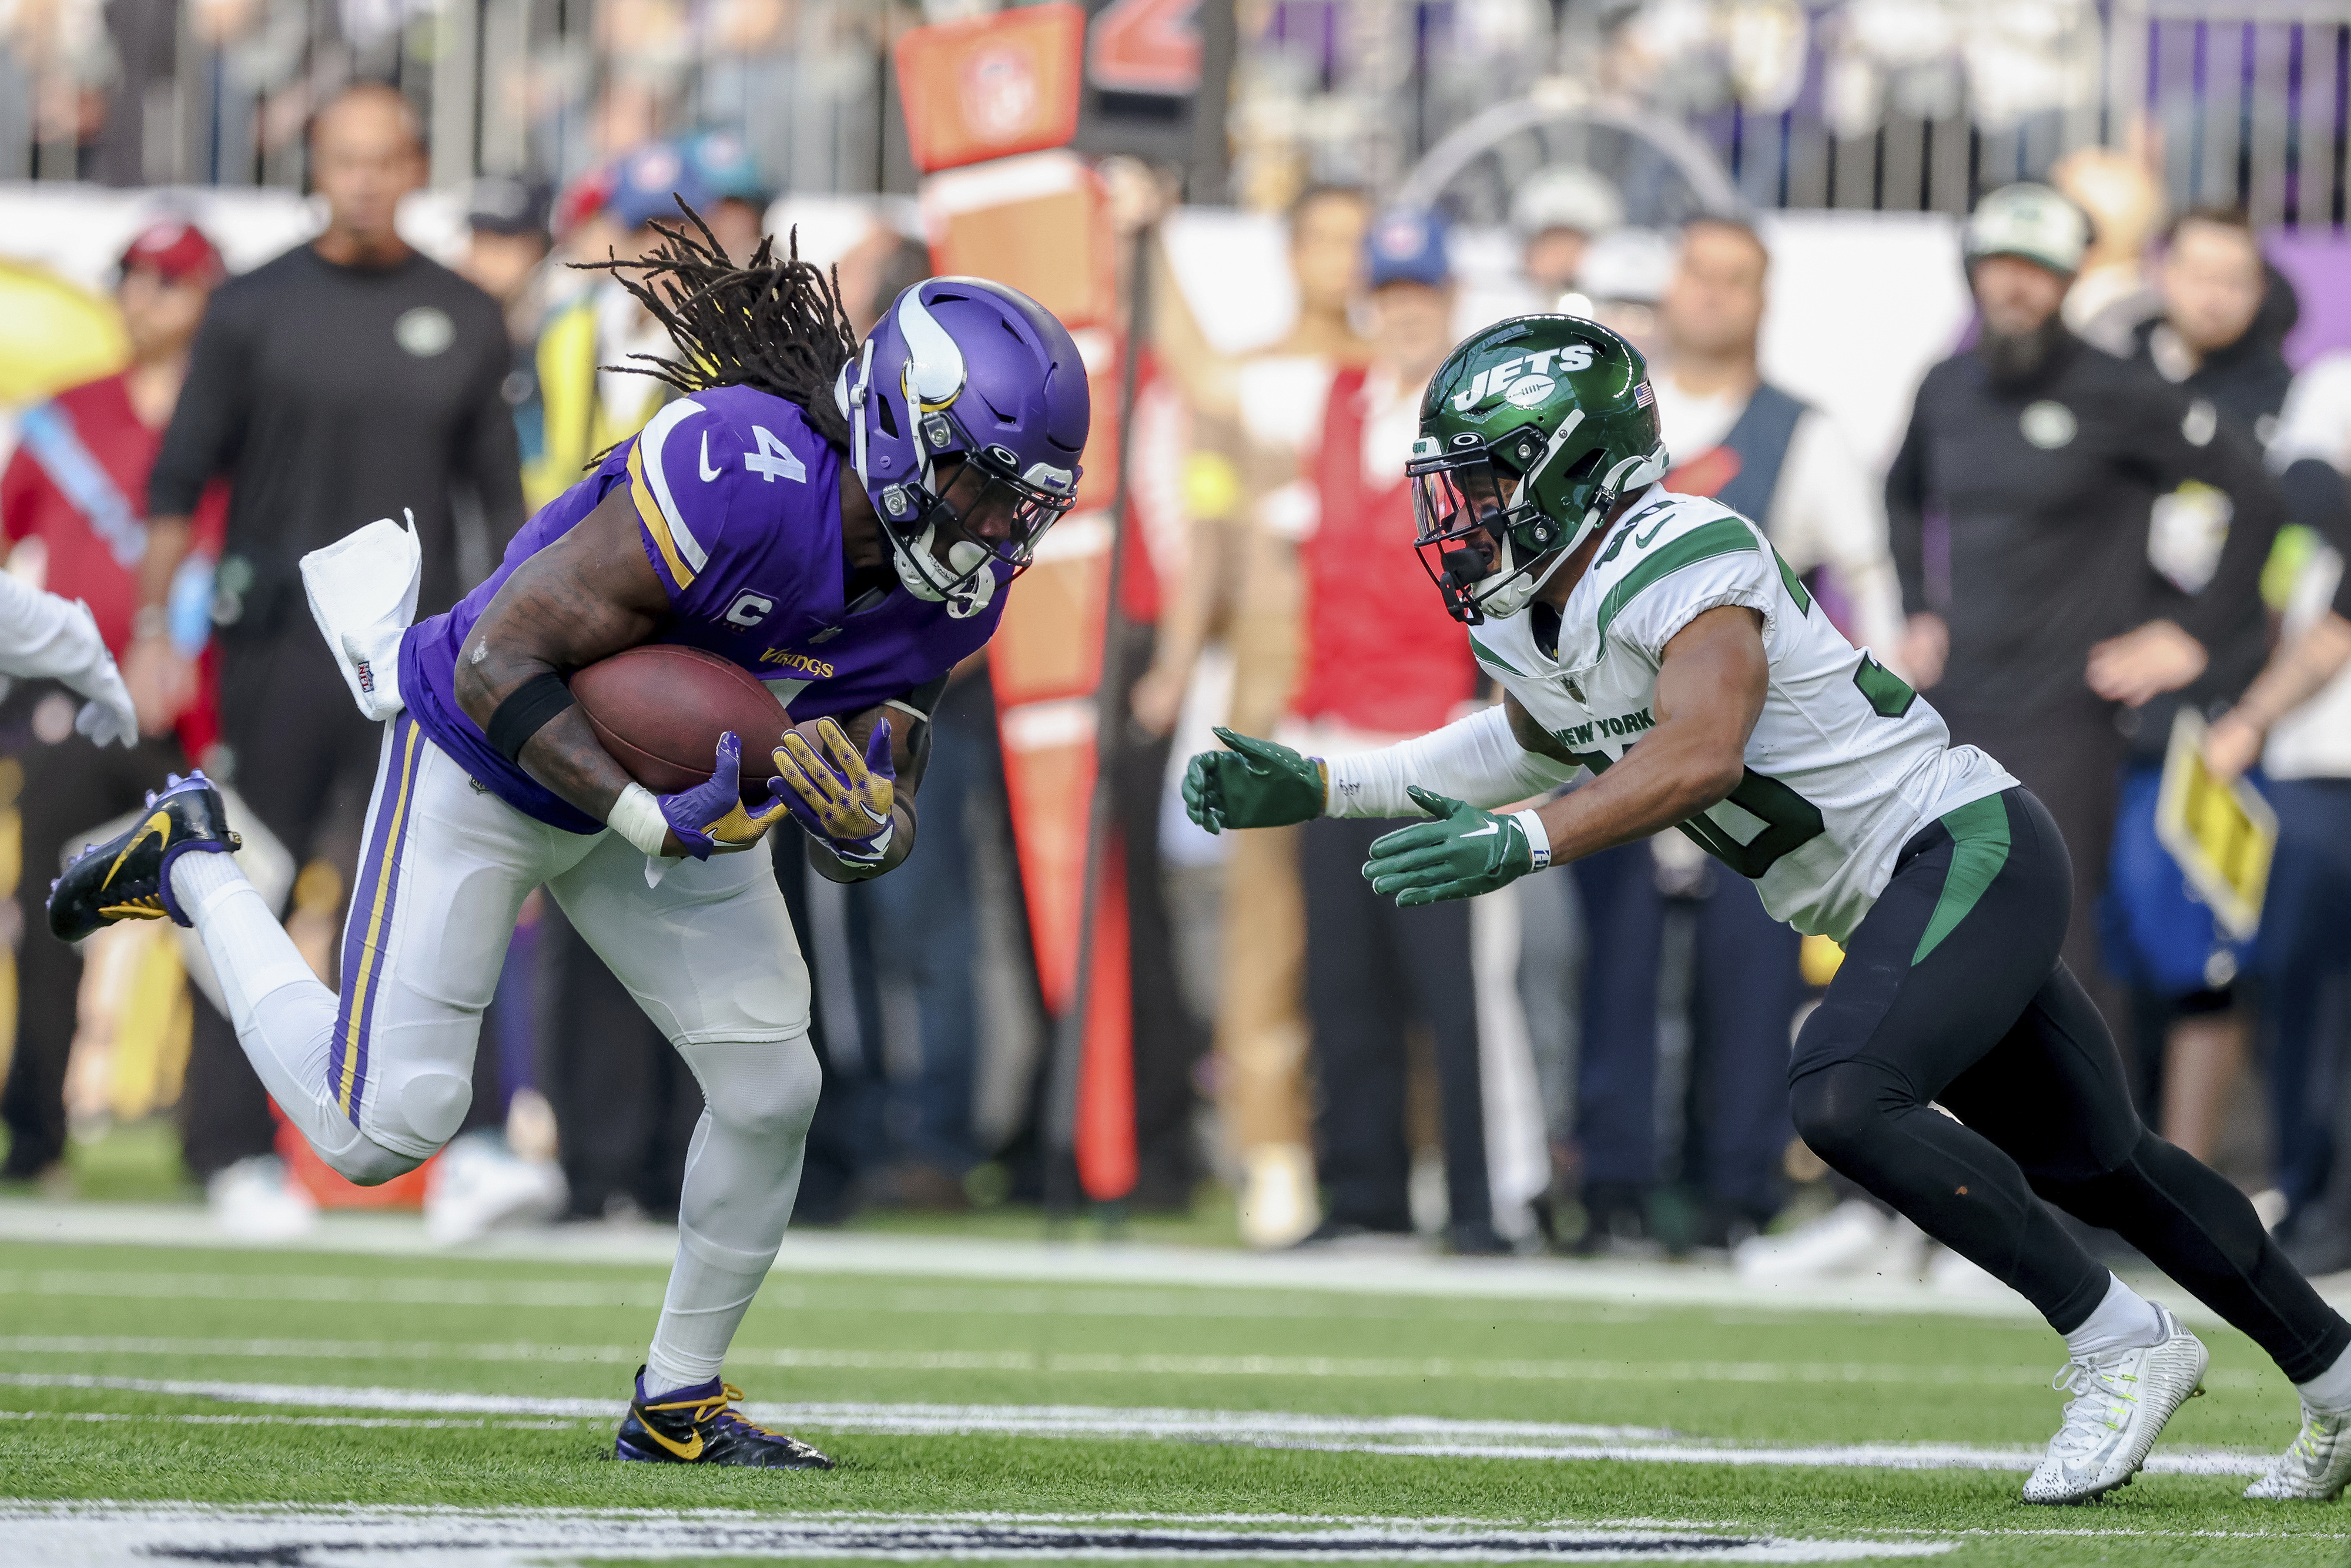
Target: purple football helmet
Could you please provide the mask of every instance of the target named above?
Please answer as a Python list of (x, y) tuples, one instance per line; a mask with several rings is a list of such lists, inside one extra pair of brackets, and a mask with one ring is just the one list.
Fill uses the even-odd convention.
[[(892, 546), (893, 564), (903, 585), (920, 599), (946, 602), (957, 619), (977, 614), (990, 602), (998, 584), (1025, 568), (1046, 530), (1073, 503), (1091, 417), (1086, 372), (1070, 334), (1051, 314), (1018, 290), (974, 277), (927, 279), (903, 291), (836, 383), (836, 400), (852, 427), (852, 461)], [(943, 480), (937, 469), (948, 458), (962, 459)]]

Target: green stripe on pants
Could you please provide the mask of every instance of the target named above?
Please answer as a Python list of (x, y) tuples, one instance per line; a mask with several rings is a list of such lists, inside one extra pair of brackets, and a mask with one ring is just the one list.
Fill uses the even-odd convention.
[(2005, 801), (1996, 794), (1969, 803), (1946, 813), (1940, 820), (1954, 838), (1954, 851), (1940, 895), (1912, 958), (1913, 967), (1925, 959), (1966, 917), (2005, 864), (2011, 845)]

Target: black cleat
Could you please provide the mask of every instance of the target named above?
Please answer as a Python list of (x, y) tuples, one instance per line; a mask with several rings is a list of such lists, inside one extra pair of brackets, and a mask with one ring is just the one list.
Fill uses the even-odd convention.
[(769, 1431), (744, 1418), (731, 1406), (744, 1396), (740, 1389), (717, 1380), (670, 1393), (656, 1402), (647, 1399), (642, 1366), (636, 1378), (633, 1399), (616, 1438), (615, 1457), (622, 1460), (799, 1469), (831, 1469), (834, 1463), (816, 1448), (791, 1437)]
[(223, 801), (215, 789), (199, 770), (184, 779), (169, 775), (165, 790), (147, 796), (148, 813), (136, 826), (103, 845), (86, 845), (52, 884), (47, 907), (51, 930), (61, 940), (76, 943), (102, 927), (125, 919), (170, 918), (184, 927), (191, 923), (173, 900), (169, 883), (169, 869), (181, 853), (193, 850), (225, 852), (241, 848), (241, 839), (226, 827)]

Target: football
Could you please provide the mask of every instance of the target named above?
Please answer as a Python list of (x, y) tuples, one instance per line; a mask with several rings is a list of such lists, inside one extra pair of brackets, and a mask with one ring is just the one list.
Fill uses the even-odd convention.
[(623, 651), (574, 673), (569, 685), (600, 742), (635, 780), (657, 794), (675, 793), (709, 779), (719, 737), (731, 729), (743, 743), (743, 793), (753, 801), (764, 800), (771, 768), (767, 757), (789, 725), (789, 717), (768, 689), (744, 669), (708, 652), (679, 645), (648, 644)]

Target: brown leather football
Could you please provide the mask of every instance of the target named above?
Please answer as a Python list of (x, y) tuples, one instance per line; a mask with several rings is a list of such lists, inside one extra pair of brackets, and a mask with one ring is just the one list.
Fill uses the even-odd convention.
[(644, 644), (618, 653), (573, 673), (569, 686), (599, 740), (632, 778), (656, 794), (676, 793), (710, 779), (719, 736), (731, 729), (742, 742), (742, 791), (749, 800), (764, 800), (772, 768), (768, 755), (790, 722), (768, 688), (738, 665), (702, 650), (679, 645)]

